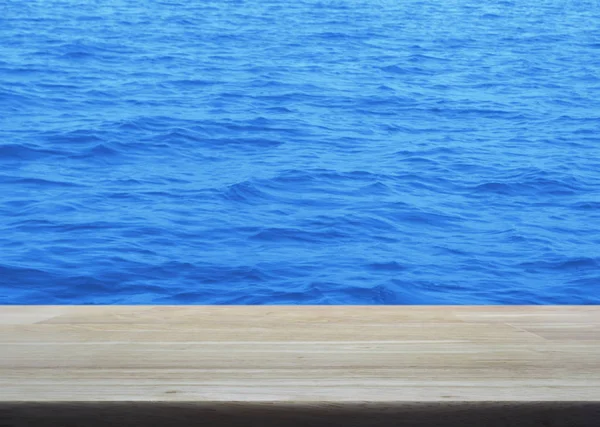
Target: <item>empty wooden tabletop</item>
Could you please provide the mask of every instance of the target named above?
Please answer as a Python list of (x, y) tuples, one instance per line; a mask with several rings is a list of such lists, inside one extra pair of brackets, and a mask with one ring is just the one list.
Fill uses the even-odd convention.
[(268, 402), (275, 403), (412, 402), (600, 402), (600, 306), (187, 306), (1, 306), (0, 313), (0, 402)]

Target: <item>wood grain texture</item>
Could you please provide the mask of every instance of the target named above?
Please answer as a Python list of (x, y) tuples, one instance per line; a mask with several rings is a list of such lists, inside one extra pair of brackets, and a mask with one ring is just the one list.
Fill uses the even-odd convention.
[(498, 306), (474, 307), (452, 306), (290, 306), (132, 306), (48, 306), (32, 307), (0, 306), (0, 403), (86, 402), (162, 402), (166, 404), (213, 402), (245, 402), (249, 404), (295, 404), (344, 405), (359, 402), (377, 405), (494, 402), (528, 403), (541, 402), (600, 402), (600, 306)]

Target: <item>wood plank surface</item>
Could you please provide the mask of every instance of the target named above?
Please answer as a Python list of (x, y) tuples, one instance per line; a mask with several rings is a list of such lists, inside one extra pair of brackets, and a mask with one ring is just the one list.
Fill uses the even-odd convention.
[(287, 403), (320, 402), (338, 403), (349, 402), (600, 402), (600, 307), (596, 306), (240, 306), (4, 306), (0, 308), (0, 402), (264, 402)]

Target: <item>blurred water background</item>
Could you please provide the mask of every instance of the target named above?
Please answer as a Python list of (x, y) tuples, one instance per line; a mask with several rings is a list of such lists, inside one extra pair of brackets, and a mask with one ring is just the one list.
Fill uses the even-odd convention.
[(600, 304), (600, 3), (596, 0), (322, 0), (157, 1), (145, 0), (3, 0), (0, 9), (0, 303), (113, 304)]

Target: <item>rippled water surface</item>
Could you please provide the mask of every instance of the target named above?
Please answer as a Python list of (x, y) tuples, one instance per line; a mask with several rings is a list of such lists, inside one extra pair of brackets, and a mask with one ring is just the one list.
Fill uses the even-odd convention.
[(402, 0), (327, 0), (165, 1), (135, 0), (41, 1), (4, 0), (0, 8), (0, 303), (465, 304), (526, 304), (600, 303), (600, 3), (595, 0), (434, 1)]

